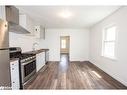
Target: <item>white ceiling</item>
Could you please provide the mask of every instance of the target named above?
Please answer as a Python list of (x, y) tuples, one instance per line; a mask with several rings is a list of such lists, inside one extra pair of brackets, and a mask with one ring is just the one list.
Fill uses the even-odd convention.
[[(18, 7), (21, 13), (25, 13), (29, 15), (32, 18), (39, 24), (46, 28), (88, 28), (92, 26), (100, 21), (115, 11), (121, 7), (118, 6), (17, 6), (17, 9)], [(70, 18), (63, 18), (59, 16), (60, 12), (64, 11), (65, 10), (66, 10), (70, 12), (71, 14)]]

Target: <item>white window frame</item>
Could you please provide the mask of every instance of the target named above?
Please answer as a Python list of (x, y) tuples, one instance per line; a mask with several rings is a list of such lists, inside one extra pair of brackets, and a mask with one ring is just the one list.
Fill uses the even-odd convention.
[[(104, 27), (103, 31), (102, 35), (103, 33), (102, 38), (103, 36), (102, 41), (102, 54), (100, 54), (104, 57), (111, 59), (116, 60), (116, 44), (117, 36), (117, 32), (116, 30), (115, 33), (115, 40), (113, 41), (106, 41), (105, 37), (106, 39), (106, 31), (107, 29), (112, 27), (116, 27), (116, 29), (117, 31), (117, 26), (113, 24), (114, 25), (109, 25), (106, 27)], [(105, 43), (107, 43), (108, 42), (114, 42), (114, 56), (109, 56), (104, 54), (105, 47)]]

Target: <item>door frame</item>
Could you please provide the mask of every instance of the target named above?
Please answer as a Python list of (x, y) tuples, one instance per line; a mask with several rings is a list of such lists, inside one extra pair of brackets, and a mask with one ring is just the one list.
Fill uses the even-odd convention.
[(68, 53), (67, 53), (69, 58), (68, 58), (70, 62), (70, 35), (66, 35), (68, 36), (60, 36), (60, 58), (62, 53), (61, 52), (61, 38), (63, 37), (67, 37), (68, 39)]

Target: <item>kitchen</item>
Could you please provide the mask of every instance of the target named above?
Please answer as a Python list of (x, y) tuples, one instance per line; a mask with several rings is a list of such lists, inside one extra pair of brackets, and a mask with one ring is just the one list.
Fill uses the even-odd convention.
[[(0, 22), (0, 51), (1, 49), (0, 57), (2, 61), (3, 59), (2, 64), (3, 62), (7, 65), (5, 66), (4, 67), (1, 63), (0, 70), (1, 70), (0, 79), (1, 89), (24, 89), (26, 84), (33, 79), (38, 71), (43, 68), (44, 69), (46, 69), (46, 64), (48, 63), (49, 55), (49, 49), (45, 48), (37, 48), (38, 44), (37, 42), (33, 42), (30, 51), (27, 47), (27, 51), (22, 51), (22, 48), (17, 45), (13, 45), (16, 47), (12, 47), (9, 45), (10, 41), (9, 39), (11, 34), (10, 32), (14, 32), (18, 34), (24, 35), (24, 34), (28, 36), (33, 37), (35, 36), (35, 39), (40, 40), (40, 39), (44, 39), (44, 33), (45, 31), (43, 27), (42, 29), (40, 25), (32, 26), (32, 20), (27, 17), (27, 15), (19, 15), (19, 10), (14, 6), (0, 6), (3, 16), (0, 16), (4, 19), (5, 19), (4, 17), (6, 17), (7, 22), (1, 19)], [(36, 35), (33, 34), (34, 30), (36, 33)], [(18, 39), (13, 39), (16, 40)], [(12, 41), (11, 42), (14, 44)], [(11, 80), (10, 78), (11, 75)], [(3, 15), (7, 15), (5, 16)], [(9, 68), (10, 66), (10, 70)], [(31, 29), (32, 28), (34, 29)], [(31, 32), (33, 33), (30, 33)], [(6, 73), (3, 73), (4, 72)]]

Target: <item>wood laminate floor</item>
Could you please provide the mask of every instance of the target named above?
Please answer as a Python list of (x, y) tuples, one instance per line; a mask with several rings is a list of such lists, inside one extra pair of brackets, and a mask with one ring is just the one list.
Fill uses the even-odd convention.
[(27, 89), (127, 89), (127, 87), (126, 87), (119, 82), (114, 79), (104, 72), (89, 62), (68, 62), (68, 57), (66, 55), (62, 55), (61, 58), (61, 62), (51, 62), (47, 64), (48, 66), (46, 70), (44, 72), (43, 70), (39, 72), (35, 80), (31, 83)]

